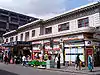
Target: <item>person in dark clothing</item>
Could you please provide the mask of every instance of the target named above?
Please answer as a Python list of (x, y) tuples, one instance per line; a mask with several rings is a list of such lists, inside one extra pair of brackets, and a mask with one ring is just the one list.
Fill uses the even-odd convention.
[(58, 59), (57, 64), (57, 68), (60, 69), (60, 54), (58, 54)]
[(8, 64), (8, 58), (7, 53), (4, 58), (5, 64)]
[(80, 70), (80, 61), (81, 61), (79, 57), (79, 54), (78, 54), (75, 61), (75, 69), (77, 69), (79, 67)]

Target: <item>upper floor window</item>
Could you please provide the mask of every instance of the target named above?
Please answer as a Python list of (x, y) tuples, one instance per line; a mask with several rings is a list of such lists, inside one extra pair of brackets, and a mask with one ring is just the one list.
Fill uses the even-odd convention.
[(58, 25), (58, 31), (70, 30), (69, 29), (69, 22), (68, 22), (66, 23), (65, 23)]
[(26, 32), (25, 35), (25, 41), (28, 41), (29, 39), (29, 32)]
[(20, 41), (23, 41), (23, 34), (21, 34), (20, 39)]
[(52, 33), (52, 27), (47, 27), (49, 28), (45, 28), (45, 34), (49, 34)]
[(7, 37), (6, 42), (8, 42), (8, 38)]
[(11, 37), (10, 40), (10, 42), (13, 42), (13, 39), (15, 38)]
[(78, 22), (78, 28), (85, 27), (89, 26), (89, 21), (88, 16), (87, 18), (79, 19)]
[(32, 37), (36, 36), (35, 35), (35, 30), (32, 30)]
[(18, 36), (16, 36), (16, 42), (18, 40)]

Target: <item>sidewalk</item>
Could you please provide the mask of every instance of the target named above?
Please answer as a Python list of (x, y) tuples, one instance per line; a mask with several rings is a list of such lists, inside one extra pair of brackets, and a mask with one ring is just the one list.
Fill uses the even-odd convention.
[(61, 69), (53, 68), (47, 69), (45, 70), (57, 71), (64, 72), (77, 73), (84, 74), (89, 75), (87, 74), (91, 75), (95, 75), (99, 74), (100, 75), (100, 67), (94, 67), (93, 72), (89, 72), (88, 68), (84, 67), (82, 67), (82, 70), (75, 70), (74, 66), (67, 66), (69, 67), (62, 66)]

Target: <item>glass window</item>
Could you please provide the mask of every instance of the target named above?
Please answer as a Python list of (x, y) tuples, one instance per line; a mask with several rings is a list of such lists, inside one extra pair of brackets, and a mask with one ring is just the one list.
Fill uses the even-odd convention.
[(36, 36), (35, 35), (35, 30), (32, 30), (32, 37)]
[(18, 36), (16, 36), (16, 42), (18, 40)]
[(23, 41), (23, 34), (21, 34), (20, 41)]
[(69, 29), (69, 22), (68, 22), (66, 23), (65, 23), (58, 25), (58, 31), (70, 30)]
[(49, 34), (52, 33), (52, 27), (48, 27), (50, 28), (45, 28), (45, 34)]
[(26, 32), (25, 35), (25, 41), (28, 41), (29, 39), (29, 32)]
[(78, 28), (85, 27), (87, 27), (89, 25), (89, 21), (88, 16), (87, 18), (79, 19), (78, 22)]
[(10, 42), (13, 42), (13, 37), (11, 37), (10, 40)]
[(8, 39), (6, 39), (6, 42), (8, 42)]

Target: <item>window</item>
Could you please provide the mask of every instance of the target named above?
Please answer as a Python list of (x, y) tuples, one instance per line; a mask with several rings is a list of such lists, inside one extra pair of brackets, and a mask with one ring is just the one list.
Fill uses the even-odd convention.
[(68, 22), (66, 23), (65, 23), (58, 25), (58, 31), (70, 30), (69, 29), (69, 22)]
[(8, 42), (8, 39), (6, 39), (6, 42)]
[(89, 21), (88, 16), (87, 18), (79, 19), (78, 22), (78, 28), (85, 27), (87, 27), (89, 25)]
[(10, 42), (13, 42), (13, 37), (11, 37), (10, 40)]
[(20, 39), (20, 41), (23, 41), (23, 34), (21, 34)]
[(32, 37), (36, 36), (35, 35), (35, 30), (32, 30)]
[(18, 40), (18, 36), (16, 36), (16, 42)]
[(29, 39), (29, 32), (26, 32), (25, 35), (25, 41), (28, 41)]
[(52, 33), (52, 27), (48, 27), (50, 28), (45, 28), (45, 34), (49, 34)]

